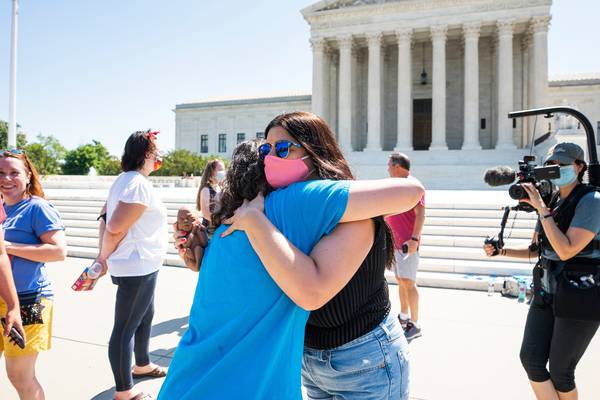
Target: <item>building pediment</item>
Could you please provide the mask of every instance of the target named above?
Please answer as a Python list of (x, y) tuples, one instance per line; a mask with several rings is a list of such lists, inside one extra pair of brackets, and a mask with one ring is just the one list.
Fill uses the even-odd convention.
[(387, 3), (393, 3), (402, 2), (408, 0), (332, 0), (325, 0), (327, 1), (322, 1), (316, 4), (314, 11), (324, 11), (333, 10), (352, 7), (370, 5), (379, 5)]
[(314, 17), (334, 18), (335, 15), (346, 16), (363, 15), (398, 14), (424, 13), (433, 15), (446, 14), (456, 9), (462, 13), (487, 13), (495, 11), (534, 9), (538, 7), (549, 10), (553, 0), (322, 0), (300, 11), (309, 22)]

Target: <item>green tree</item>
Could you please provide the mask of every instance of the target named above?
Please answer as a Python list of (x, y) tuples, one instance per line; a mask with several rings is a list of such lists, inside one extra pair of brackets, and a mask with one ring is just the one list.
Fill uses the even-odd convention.
[(65, 158), (65, 162), (62, 168), (64, 175), (87, 175), (91, 167), (95, 165), (97, 158), (96, 150), (93, 145), (89, 144), (81, 145), (74, 149), (67, 152)]
[(65, 162), (62, 168), (65, 175), (87, 175), (89, 172), (91, 167), (94, 167), (100, 175), (108, 171), (115, 171), (115, 157), (111, 156), (105, 146), (96, 140), (93, 140), (91, 144), (85, 144), (79, 146), (73, 150), (67, 152), (65, 158)]
[(117, 175), (122, 172), (121, 163), (120, 159), (115, 156), (109, 156), (109, 158), (105, 160), (99, 165), (98, 172), (99, 175)]
[(53, 135), (46, 136), (39, 134), (37, 137), (37, 142), (27, 144), (24, 148), (28, 156), (32, 161), (40, 174), (45, 175), (59, 174), (61, 171), (61, 163), (67, 151)]
[[(6, 149), (8, 146), (8, 124), (6, 121), (0, 120), (0, 149)], [(22, 132), (17, 131), (17, 148), (24, 148), (27, 144), (26, 135)], [(16, 128), (21, 128), (18, 124)]]
[(180, 176), (193, 174), (197, 176), (201, 175), (207, 163), (207, 159), (199, 155), (183, 149), (173, 150), (165, 155), (161, 169), (155, 172), (154, 175), (165, 176)]

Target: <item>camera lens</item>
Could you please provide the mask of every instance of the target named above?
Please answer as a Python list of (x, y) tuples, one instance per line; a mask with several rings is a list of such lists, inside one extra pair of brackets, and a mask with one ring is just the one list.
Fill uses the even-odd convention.
[(521, 184), (517, 183), (510, 186), (508, 191), (511, 198), (517, 200), (527, 199), (528, 195), (524, 188), (523, 188)]

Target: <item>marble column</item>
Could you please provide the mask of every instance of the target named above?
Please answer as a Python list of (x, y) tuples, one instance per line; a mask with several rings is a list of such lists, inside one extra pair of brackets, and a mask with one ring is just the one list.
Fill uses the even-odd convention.
[(497, 120), (497, 129), (498, 139), (496, 145), (496, 149), (515, 149), (516, 147), (514, 143), (513, 136), (512, 120), (508, 118), (508, 113), (513, 111), (513, 24), (512, 20), (502, 20), (497, 22), (498, 47), (497, 52), (497, 62), (498, 68), (497, 81), (498, 85), (497, 96), (497, 105), (498, 109)]
[(326, 88), (325, 81), (325, 39), (323, 38), (316, 37), (310, 39), (313, 52), (313, 72), (312, 95), (312, 112), (324, 118), (325, 118), (325, 101), (324, 97)]
[(345, 35), (337, 38), (339, 46), (340, 59), (339, 60), (339, 68), (338, 113), (338, 127), (339, 125), (338, 137), (339, 145), (344, 152), (348, 152), (352, 151), (352, 144), (351, 140), (352, 130), (352, 63), (353, 65), (352, 55), (353, 39), (351, 35)]
[(530, 24), (532, 39), (532, 43), (530, 56), (532, 69), (530, 71), (531, 89), (530, 98), (530, 107), (533, 108), (548, 106), (546, 97), (548, 84), (548, 29), (550, 22), (550, 16), (534, 17)]
[[(529, 109), (530, 85), (529, 73), (530, 61), (530, 46), (531, 38), (529, 34), (525, 34), (521, 42), (522, 60), (522, 109)], [(531, 129), (530, 118), (520, 119), (522, 130), (522, 146), (525, 147), (529, 146), (531, 138), (530, 135)]]
[(432, 142), (429, 150), (447, 150), (446, 135), (446, 51), (447, 29), (446, 25), (437, 26), (431, 27), (431, 35), (433, 47), (432, 90)]
[(479, 140), (479, 58), (478, 45), (480, 30), (480, 23), (471, 23), (463, 25), (464, 43), (464, 140), (462, 149), (467, 150), (481, 150), (481, 146)]
[(381, 140), (381, 120), (382, 108), (381, 110), (382, 98), (381, 86), (382, 80), (382, 55), (381, 48), (383, 35), (379, 32), (375, 33), (371, 33), (367, 35), (368, 47), (368, 114), (367, 140), (367, 144), (364, 151), (382, 151)]
[(412, 28), (397, 30), (396, 34), (398, 42), (398, 95), (397, 112), (397, 140), (394, 151), (401, 151), (412, 150), (412, 88), (412, 69), (411, 50)]

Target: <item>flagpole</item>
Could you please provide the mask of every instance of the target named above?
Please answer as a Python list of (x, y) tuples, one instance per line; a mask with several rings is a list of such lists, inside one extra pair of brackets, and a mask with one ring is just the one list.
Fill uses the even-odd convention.
[(18, 0), (13, 0), (12, 19), (11, 42), (10, 68), (9, 85), (9, 106), (8, 147), (16, 147), (17, 144), (16, 139), (17, 134), (16, 129), (16, 77), (17, 55), (17, 38), (18, 10), (19, 7)]

